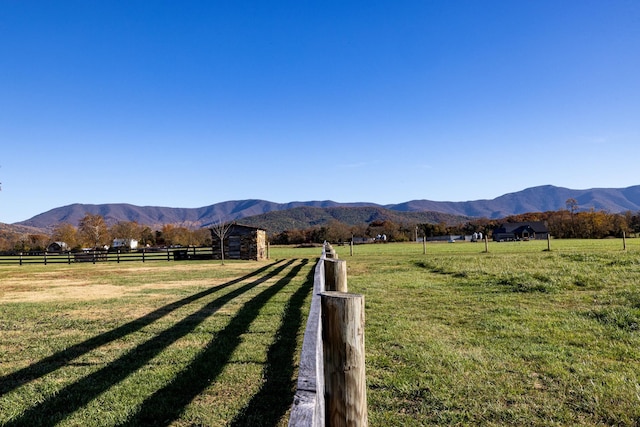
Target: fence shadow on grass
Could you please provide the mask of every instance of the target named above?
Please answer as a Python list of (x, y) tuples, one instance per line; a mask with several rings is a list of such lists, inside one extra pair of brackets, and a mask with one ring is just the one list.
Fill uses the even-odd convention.
[[(296, 276), (310, 260), (304, 259), (286, 275), (245, 303), (224, 328), (215, 337), (189, 366), (177, 375), (174, 381), (154, 393), (141, 404), (138, 412), (120, 426), (129, 427), (144, 425), (162, 426), (170, 424), (180, 417), (185, 407), (215, 381), (229, 361), (234, 350), (241, 344), (242, 336), (257, 317), (261, 309)], [(299, 311), (306, 295), (310, 290), (308, 278), (290, 300), (287, 311)], [(286, 356), (289, 360), (284, 362), (286, 366), (280, 366), (288, 377), (288, 390), (283, 397), (288, 400), (285, 409), (290, 406), (292, 397), (291, 386), (292, 360), (296, 342), (292, 348), (285, 349), (291, 354)], [(285, 314), (280, 331), (286, 326), (285, 321), (295, 321), (296, 314)], [(271, 368), (268, 374), (272, 377), (270, 387), (274, 386), (275, 368)], [(274, 360), (275, 355), (270, 355), (269, 364), (282, 362)], [(280, 408), (284, 402), (278, 402)]]
[[(132, 349), (103, 368), (61, 389), (53, 396), (29, 408), (18, 417), (8, 422), (4, 426), (31, 426), (56, 424), (141, 368), (166, 348), (192, 331), (225, 304), (281, 273), (297, 260), (291, 260), (264, 275), (228, 293), (217, 298), (147, 341)], [(207, 360), (217, 355), (218, 347), (229, 348), (227, 344), (221, 346), (220, 337), (236, 342), (232, 349), (239, 343), (240, 335), (257, 315), (258, 311), (273, 295), (293, 278), (309, 260), (305, 260), (284, 277), (248, 302), (240, 310), (227, 326), (182, 375), (169, 385), (155, 393), (144, 402), (139, 412), (128, 425), (163, 425), (178, 417), (183, 407), (212, 381), (207, 378), (215, 378), (219, 373), (230, 356), (230, 352), (220, 356), (224, 363), (217, 360)], [(237, 279), (223, 286), (242, 281)], [(210, 375), (201, 375), (206, 371)], [(212, 362), (218, 366), (211, 366)]]
[(302, 314), (302, 309), (305, 300), (313, 288), (315, 270), (311, 269), (304, 283), (291, 297), (285, 309), (275, 340), (268, 350), (266, 363), (263, 375), (265, 380), (260, 389), (230, 424), (234, 427), (253, 426), (276, 426), (282, 417), (290, 407), (295, 395), (295, 387), (296, 381), (293, 377), (296, 365), (294, 361), (297, 345), (297, 335), (305, 320)]
[[(159, 308), (137, 319), (104, 333), (67, 348), (43, 359), (31, 365), (0, 378), (0, 397), (24, 384), (39, 378), (71, 363), (71, 361), (93, 350), (138, 331), (180, 308), (233, 285), (260, 275), (284, 260), (280, 260), (265, 266), (241, 277), (184, 298)], [(272, 273), (270, 277), (276, 274)]]

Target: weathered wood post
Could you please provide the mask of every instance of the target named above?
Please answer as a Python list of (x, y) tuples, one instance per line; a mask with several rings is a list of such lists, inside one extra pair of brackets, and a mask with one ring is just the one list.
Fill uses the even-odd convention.
[(624, 231), (623, 232), (622, 236), (623, 238), (623, 250), (627, 251), (626, 250), (626, 235)]
[(167, 249), (167, 261), (170, 261), (170, 251), (168, 246)]
[(19, 261), (19, 265), (22, 266), (23, 262), (23, 254), (21, 251), (19, 255), (20, 256)]
[(143, 248), (142, 253), (142, 261), (144, 264), (145, 260), (145, 248)]
[(353, 235), (352, 238), (350, 242), (350, 256), (353, 256), (353, 246), (354, 248)]
[(346, 261), (338, 259), (325, 259), (324, 265), (325, 275), (325, 289), (328, 291), (348, 292), (347, 285), (347, 272)]
[(337, 258), (337, 255), (335, 251), (331, 245), (327, 243), (325, 246), (325, 257), (328, 259), (333, 258)]
[(45, 249), (44, 254), (44, 265), (47, 265), (47, 252)]
[(321, 297), (323, 349), (324, 357), (325, 398), (325, 415), (326, 425), (333, 427), (352, 426), (368, 426), (367, 409), (365, 367), (364, 324), (364, 296), (357, 294), (349, 294), (338, 292), (322, 292)]
[(70, 251), (67, 251), (68, 259), (68, 263), (70, 266), (71, 262)]
[(551, 239), (551, 238), (549, 233), (547, 233), (547, 251), (551, 251), (550, 243)]
[(423, 255), (426, 255), (426, 240), (427, 242), (426, 232), (423, 237)]
[(489, 252), (488, 245), (488, 237), (485, 233), (484, 239), (485, 247), (485, 253), (488, 253)]
[(119, 265), (120, 261), (120, 249), (118, 249), (117, 252), (117, 262)]

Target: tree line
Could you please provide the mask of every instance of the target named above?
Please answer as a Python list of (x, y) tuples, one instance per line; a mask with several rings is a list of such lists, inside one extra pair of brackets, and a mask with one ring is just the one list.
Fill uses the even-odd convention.
[[(355, 237), (375, 240), (379, 236), (386, 236), (386, 241), (395, 242), (410, 241), (424, 236), (470, 235), (478, 231), (491, 238), (494, 229), (508, 222), (521, 222), (542, 221), (546, 223), (551, 235), (556, 238), (597, 238), (634, 236), (640, 233), (640, 212), (611, 213), (592, 209), (581, 210), (574, 199), (568, 199), (564, 210), (520, 214), (498, 219), (481, 218), (458, 224), (434, 223), (401, 223), (388, 220), (375, 220), (367, 224), (350, 225), (334, 220), (322, 225), (300, 229), (287, 230), (269, 235), (271, 244), (300, 244), (330, 242), (348, 242)], [(64, 242), (70, 250), (110, 246), (114, 239), (137, 240), (140, 246), (211, 246), (211, 232), (206, 228), (193, 230), (187, 227), (168, 223), (158, 231), (134, 221), (122, 221), (109, 226), (101, 215), (86, 214), (76, 226), (68, 223), (61, 223), (54, 228), (51, 234), (24, 234), (0, 231), (0, 252), (14, 251), (18, 252), (43, 251), (53, 242)]]
[(140, 246), (146, 247), (165, 246), (206, 246), (211, 245), (211, 235), (208, 228), (192, 230), (186, 227), (172, 224), (163, 225), (160, 230), (154, 230), (148, 226), (139, 224), (135, 221), (121, 221), (109, 226), (101, 215), (86, 214), (75, 226), (69, 223), (60, 223), (52, 230), (51, 234), (37, 233), (22, 233), (8, 232), (0, 233), (0, 251), (14, 251), (18, 252), (43, 251), (53, 242), (64, 242), (69, 250), (76, 251), (85, 248), (102, 248), (111, 246), (114, 239), (136, 240)]
[(399, 223), (388, 220), (377, 220), (365, 225), (350, 226), (335, 220), (323, 225), (301, 229), (283, 231), (270, 237), (271, 244), (297, 244), (331, 242), (348, 242), (354, 237), (373, 239), (380, 235), (385, 235), (388, 241), (395, 242), (410, 241), (424, 236), (429, 237), (453, 235), (471, 235), (478, 231), (491, 238), (494, 230), (505, 223), (542, 221), (546, 223), (551, 235), (556, 238), (602, 238), (611, 237), (634, 236), (640, 233), (640, 213), (628, 211), (624, 213), (611, 213), (592, 209), (580, 210), (574, 198), (566, 201), (567, 208), (553, 211), (520, 214), (498, 219), (481, 218), (458, 224), (436, 223)]

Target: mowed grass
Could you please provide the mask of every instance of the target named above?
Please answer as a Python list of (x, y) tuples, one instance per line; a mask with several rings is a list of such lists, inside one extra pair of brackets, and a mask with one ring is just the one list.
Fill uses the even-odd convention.
[[(447, 425), (640, 425), (640, 239), (628, 239), (625, 252), (621, 240), (567, 241), (540, 242), (490, 243), (486, 254), (483, 243), (428, 244), (426, 255), (419, 243), (356, 246), (352, 257), (347, 246), (335, 246), (340, 258), (347, 260), (350, 291), (365, 294), (368, 399), (370, 426)], [(272, 261), (264, 263), (154, 263), (131, 265), (24, 266), (0, 267), (0, 425), (286, 425), (293, 393), (301, 339), (311, 291), (311, 276), (320, 248), (272, 247)]]
[(426, 256), (421, 243), (356, 246), (352, 257), (348, 247), (336, 247), (340, 257), (347, 261), (349, 290), (366, 295), (366, 341), (369, 419), (372, 425), (519, 425), (539, 426), (562, 425), (640, 425), (640, 240), (629, 239), (624, 252), (621, 240), (583, 241), (551, 241), (551, 251), (546, 251), (548, 242), (489, 243), (489, 253), (484, 253), (484, 243), (428, 244)]
[(296, 383), (299, 352), (311, 295), (315, 258), (298, 258), (263, 262), (227, 262), (224, 267), (215, 262), (168, 262), (88, 265), (0, 266), (0, 426), (65, 426), (208, 425), (286, 425)]

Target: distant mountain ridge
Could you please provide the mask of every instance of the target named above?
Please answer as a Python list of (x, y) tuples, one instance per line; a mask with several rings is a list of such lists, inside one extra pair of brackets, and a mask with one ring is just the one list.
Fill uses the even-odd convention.
[(223, 202), (199, 208), (179, 208), (144, 206), (139, 206), (128, 204), (74, 204), (53, 209), (27, 220), (14, 224), (45, 229), (49, 229), (60, 223), (66, 222), (75, 225), (87, 213), (102, 215), (109, 225), (121, 221), (132, 221), (151, 226), (159, 226), (165, 224), (175, 224), (193, 227), (207, 227), (219, 221), (239, 220), (276, 211), (283, 211), (302, 207), (327, 209), (332, 208), (357, 208), (370, 207), (405, 213), (434, 212), (463, 217), (484, 217), (494, 219), (522, 213), (551, 211), (566, 208), (566, 201), (571, 198), (576, 200), (580, 209), (606, 210), (613, 213), (640, 210), (640, 185), (620, 189), (606, 188), (596, 188), (584, 190), (576, 190), (560, 187), (545, 185), (503, 195), (494, 199), (459, 202), (444, 202), (425, 200), (414, 200), (399, 204), (385, 205), (364, 202), (352, 203), (341, 203), (330, 201), (318, 201), (278, 203), (255, 199)]

